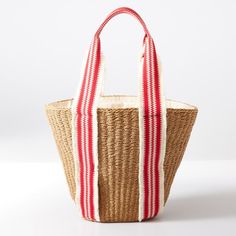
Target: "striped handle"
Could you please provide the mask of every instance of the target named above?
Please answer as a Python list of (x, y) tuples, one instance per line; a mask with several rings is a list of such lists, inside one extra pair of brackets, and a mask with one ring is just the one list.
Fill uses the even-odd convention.
[(157, 57), (154, 42), (143, 20), (136, 12), (129, 8), (122, 7), (112, 11), (98, 29), (95, 35), (88, 54), (81, 85), (79, 89), (78, 97), (74, 99), (73, 108), (73, 125), (74, 133), (73, 138), (75, 159), (78, 163), (79, 168), (78, 177), (80, 180), (78, 184), (77, 201), (80, 205), (82, 216), (87, 219), (99, 221), (98, 177), (97, 117), (97, 109), (99, 96), (101, 91), (102, 73), (101, 68), (103, 67), (101, 58), (100, 33), (109, 20), (118, 14), (125, 13), (132, 15), (140, 22), (143, 27), (145, 33), (144, 42), (144, 52), (141, 61), (141, 65), (142, 71), (141, 76), (141, 89), (139, 95), (139, 133), (140, 139), (139, 168), (139, 221), (150, 218), (157, 215), (163, 205), (163, 163), (165, 151), (165, 132), (166, 127), (165, 123), (166, 115), (160, 83)]
[(100, 26), (97, 31), (95, 35), (95, 37), (99, 37), (99, 36), (101, 32), (105, 26), (111, 19), (117, 15), (124, 13), (129, 14), (135, 17), (141, 24), (143, 28), (146, 35), (150, 36), (150, 35), (145, 23), (141, 17), (133, 10), (129, 8), (125, 7), (121, 7), (121, 8), (116, 9), (110, 13), (104, 21)]

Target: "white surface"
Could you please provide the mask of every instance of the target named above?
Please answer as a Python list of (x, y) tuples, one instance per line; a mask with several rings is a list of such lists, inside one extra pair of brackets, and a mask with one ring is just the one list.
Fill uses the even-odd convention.
[[(66, 1), (56, 0), (42, 0), (38, 1), (20, 0), (1, 0), (0, 5), (0, 138), (7, 142), (12, 142), (11, 148), (16, 144), (12, 140), (18, 135), (20, 143), (35, 134), (43, 137), (46, 143), (51, 141), (51, 136), (47, 135), (48, 127), (43, 109), (45, 104), (54, 101), (73, 97), (78, 83), (82, 60), (95, 31), (108, 13), (115, 8), (121, 6), (129, 6), (137, 10), (144, 19), (155, 41), (162, 63), (164, 86), (168, 98), (189, 103), (199, 107), (199, 115), (194, 131), (194, 135), (191, 139), (191, 159), (236, 159), (235, 145), (236, 141), (236, 108), (235, 104), (236, 68), (235, 64), (236, 46), (236, 0), (200, 0), (196, 1), (182, 0), (156, 0), (134, 1), (126, 0), (112, 1), (90, 0), (83, 1), (73, 0)], [(107, 77), (104, 91), (108, 94), (137, 94), (137, 61), (143, 37), (142, 27), (130, 16), (122, 15), (111, 21), (103, 31), (101, 37), (102, 46), (107, 60)], [(43, 157), (39, 155), (26, 156), (28, 161), (41, 161)], [(6, 158), (13, 161), (20, 159), (19, 155), (11, 155)], [(0, 159), (7, 157), (1, 155)], [(2, 144), (0, 139), (0, 148)]]
[(207, 235), (221, 236), (223, 235), (232, 236), (236, 235), (236, 161), (185, 161), (182, 164), (177, 175), (172, 189), (171, 196), (167, 204), (164, 212), (158, 219), (143, 223), (105, 224), (88, 222), (81, 219), (78, 216), (77, 210), (70, 198), (64, 177), (61, 164), (57, 163), (0, 163), (0, 184), (1, 188), (0, 201), (0, 235), (9, 236), (17, 235), (32, 236), (36, 236), (41, 235), (46, 236), (58, 235), (56, 236), (79, 235), (83, 236), (98, 235), (104, 236), (147, 235), (161, 235), (165, 236), (170, 235), (192, 236)]

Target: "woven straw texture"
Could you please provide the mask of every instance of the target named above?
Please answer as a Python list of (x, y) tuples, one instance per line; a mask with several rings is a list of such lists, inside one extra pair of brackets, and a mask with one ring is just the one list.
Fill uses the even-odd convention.
[[(138, 177), (139, 155), (139, 133), (138, 108), (99, 108), (97, 113), (98, 117), (98, 147), (99, 169), (98, 183), (99, 185), (99, 212), (101, 222), (115, 222), (138, 221), (138, 202), (139, 198)], [(169, 195), (171, 186), (175, 175), (181, 161), (191, 133), (197, 114), (197, 108), (191, 109), (183, 108), (167, 108), (167, 136), (166, 151), (164, 165), (165, 180), (164, 185), (165, 203)], [(64, 100), (47, 105), (46, 110), (49, 122), (53, 132), (63, 165), (72, 198), (75, 198), (75, 172), (72, 149), (71, 119), (72, 119), (70, 107), (71, 100)]]

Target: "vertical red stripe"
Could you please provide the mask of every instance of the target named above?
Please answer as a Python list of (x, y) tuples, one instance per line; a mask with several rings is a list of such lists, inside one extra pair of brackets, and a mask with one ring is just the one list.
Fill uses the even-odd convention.
[(156, 119), (156, 124), (155, 124), (158, 133), (157, 138), (156, 158), (157, 158), (155, 169), (156, 177), (156, 200), (155, 198), (156, 206), (156, 210), (155, 208), (154, 216), (156, 216), (158, 214), (160, 205), (160, 200), (159, 202), (160, 195), (160, 191), (159, 193), (160, 187), (160, 182), (159, 177), (160, 179), (159, 166), (160, 159), (161, 141), (161, 109), (160, 90), (160, 82), (158, 66), (157, 61), (157, 57), (154, 43), (152, 40), (153, 55), (154, 65), (155, 81), (156, 101), (156, 105), (157, 115), (158, 119)]
[[(147, 58), (148, 55), (147, 50), (147, 42), (146, 40), (145, 50), (143, 72), (143, 87), (144, 109), (144, 168), (143, 172), (144, 186), (144, 219), (156, 216), (159, 210), (160, 185), (159, 174), (160, 148), (161, 142), (161, 124), (160, 93), (159, 78), (157, 60), (153, 40), (148, 38), (149, 48), (149, 57)], [(156, 143), (154, 143), (154, 129), (156, 133)], [(153, 148), (156, 144), (156, 153), (153, 153)], [(150, 92), (148, 89), (148, 85), (150, 83), (151, 88)], [(153, 190), (153, 183), (155, 177), (155, 187)], [(154, 101), (156, 105), (154, 114)], [(150, 178), (151, 186), (149, 186), (149, 180)], [(152, 101), (149, 105), (149, 98)], [(149, 82), (148, 79), (147, 72), (149, 75)], [(154, 174), (153, 171), (153, 165), (155, 165), (154, 168)], [(148, 152), (150, 147), (151, 153)], [(151, 133), (151, 141), (150, 138), (150, 131)], [(154, 81), (154, 88), (152, 87)], [(150, 163), (151, 168), (148, 167)], [(151, 201), (148, 200), (150, 196)], [(155, 193), (155, 199), (153, 198)]]
[[(83, 91), (85, 94), (83, 100), (85, 103), (83, 107), (83, 102), (78, 103), (80, 104), (81, 118), (78, 123), (83, 123), (78, 125), (78, 133), (80, 134), (78, 138), (78, 142), (84, 147), (85, 153), (84, 160), (81, 160), (81, 166), (85, 165), (86, 169), (85, 174), (89, 179), (85, 178), (85, 181), (81, 181), (80, 186), (83, 191), (83, 196), (81, 193), (81, 208), (86, 208), (86, 210), (91, 209), (87, 214), (83, 213), (83, 216), (88, 219), (95, 220), (94, 205), (94, 164), (93, 141), (93, 126), (92, 111), (96, 89), (97, 82), (98, 78), (100, 59), (100, 41), (95, 40), (92, 45), (92, 50), (90, 50), (90, 54), (91, 60), (90, 66), (88, 68), (88, 62), (86, 68), (86, 73), (87, 77), (84, 77), (84, 80), (88, 79), (88, 85), (85, 91)], [(82, 125), (84, 126), (84, 133), (82, 138), (81, 131)], [(84, 204), (83, 200), (85, 196), (84, 193), (84, 187), (86, 194), (86, 201)], [(97, 45), (97, 51), (94, 50)], [(95, 61), (95, 66), (92, 65)], [(79, 142), (84, 141), (82, 144)], [(82, 153), (80, 148), (81, 155)]]
[(85, 120), (83, 124), (84, 126), (84, 147), (85, 153), (86, 173), (86, 199), (87, 215), (87, 219), (91, 219), (91, 206), (93, 209), (93, 205), (91, 205), (91, 193), (90, 189), (91, 175), (91, 165), (91, 157), (88, 150), (89, 140), (89, 133), (88, 129), (90, 128), (89, 125), (89, 115), (87, 109), (88, 100), (90, 96), (89, 92), (90, 90), (91, 85), (89, 84), (93, 83), (93, 77), (92, 79), (93, 73), (93, 64), (96, 57), (96, 53), (95, 51), (96, 45), (94, 41), (92, 44), (91, 58), (91, 62), (89, 68), (88, 67), (89, 73), (87, 78), (88, 82), (88, 84), (85, 99), (83, 110), (83, 113), (86, 120), (86, 123)]
[(93, 62), (94, 52), (94, 43), (92, 43), (90, 52), (89, 53), (90, 58), (90, 62), (87, 69), (88, 70), (88, 74), (85, 78), (87, 81), (87, 87), (86, 87), (84, 99), (81, 107), (82, 111), (81, 121), (83, 126), (83, 141), (82, 145), (83, 143), (84, 157), (84, 162), (86, 171), (85, 174), (85, 198), (86, 214), (86, 218), (88, 219), (90, 218), (89, 209), (89, 162), (87, 154), (87, 130), (88, 118), (86, 112), (86, 104), (88, 97), (89, 87), (91, 74), (91, 70)]
[(152, 84), (154, 79), (152, 75), (153, 68), (152, 67), (152, 61), (151, 46), (150, 39), (148, 39), (149, 47), (149, 74), (150, 82), (149, 80), (150, 86), (150, 92), (149, 97), (151, 97), (151, 103), (149, 106), (149, 114), (151, 114), (149, 117), (149, 121), (151, 124), (152, 136), (151, 143), (148, 145), (151, 145), (150, 162), (151, 169), (150, 170), (149, 177), (151, 180), (151, 185), (149, 190), (151, 195), (151, 198), (150, 205), (151, 203), (149, 217), (151, 217), (153, 209), (153, 191), (155, 191), (155, 189), (153, 189), (153, 173), (154, 175), (152, 167), (153, 165), (153, 160), (155, 157), (153, 152), (154, 142), (154, 128), (155, 130), (154, 121), (154, 112), (153, 105), (154, 107), (153, 94), (153, 88)]
[(83, 163), (82, 144), (82, 139), (83, 141), (81, 130), (82, 126), (81, 121), (82, 107), (82, 103), (84, 96), (86, 80), (87, 75), (88, 71), (88, 65), (90, 57), (90, 53), (89, 53), (87, 58), (85, 70), (83, 78), (82, 85), (79, 96), (77, 107), (77, 122), (76, 120), (77, 126), (77, 148), (79, 161), (80, 171), (80, 203), (82, 215), (85, 219), (85, 204), (84, 200), (85, 188), (84, 181), (85, 183), (84, 177), (85, 171), (83, 165), (84, 161)]
[(95, 53), (96, 57), (95, 58), (95, 63), (94, 74), (93, 78), (90, 79), (94, 80), (92, 82), (91, 92), (89, 100), (88, 109), (88, 116), (89, 120), (88, 125), (89, 130), (88, 135), (89, 139), (88, 140), (89, 158), (90, 162), (90, 208), (91, 217), (94, 221), (95, 220), (94, 215), (94, 161), (93, 156), (94, 158), (93, 147), (93, 139), (98, 137), (93, 137), (93, 128), (92, 109), (94, 104), (94, 100), (96, 89), (98, 77), (100, 61), (100, 42), (98, 41), (95, 42), (98, 44), (97, 50)]
[(158, 118), (158, 112), (156, 109), (156, 104), (160, 101), (157, 101), (156, 97), (157, 89), (155, 88), (155, 84), (158, 83), (158, 79), (155, 75), (154, 65), (153, 61), (154, 57), (152, 47), (152, 39), (149, 39), (149, 44), (150, 46), (149, 51), (150, 59), (149, 57), (150, 67), (150, 71), (151, 89), (151, 93), (150, 95), (152, 99), (151, 106), (151, 115), (150, 120), (151, 118), (152, 132), (152, 141), (151, 146), (152, 144), (151, 163), (151, 170), (150, 174), (151, 182), (151, 210), (149, 217), (153, 217), (155, 212), (156, 206), (159, 203), (156, 203), (156, 196), (154, 200), (154, 198), (158, 193), (158, 189), (156, 188), (156, 184), (158, 180), (158, 176), (155, 170), (155, 165), (157, 164), (155, 163), (159, 161), (159, 156), (156, 155), (156, 151), (154, 152), (155, 147), (156, 149), (156, 143), (158, 128), (156, 125), (156, 121)]
[[(90, 172), (88, 169), (88, 165), (87, 161), (89, 162), (88, 158), (86, 154), (87, 150), (86, 135), (86, 131), (87, 125), (84, 125), (87, 123), (88, 117), (86, 114), (86, 102), (88, 98), (89, 82), (90, 82), (93, 59), (94, 51), (94, 43), (93, 43), (90, 48), (87, 61), (84, 75), (83, 80), (83, 82), (77, 108), (78, 118), (77, 126), (78, 140), (78, 149), (80, 164), (80, 168), (82, 168), (81, 175), (82, 176), (80, 183), (81, 192), (80, 201), (82, 212), (82, 216), (85, 218), (89, 218), (89, 214), (88, 210), (90, 202), (90, 199), (88, 199), (89, 191), (90, 191), (89, 187), (90, 185), (87, 178), (89, 177), (90, 179)], [(82, 125), (84, 127), (84, 131), (82, 134)], [(86, 82), (88, 83), (88, 87), (85, 87)], [(82, 152), (82, 147), (83, 145), (84, 155)], [(89, 65), (89, 61), (90, 59), (90, 63)], [(85, 169), (84, 171), (84, 167), (85, 165)], [(84, 201), (85, 198), (85, 203)]]
[(148, 90), (147, 83), (148, 85), (147, 76), (147, 44), (146, 42), (148, 41), (145, 41), (145, 52), (144, 57), (143, 76), (143, 89), (144, 109), (144, 171), (143, 175), (144, 181), (144, 219), (148, 218), (148, 202), (149, 194), (150, 194), (148, 190), (149, 190), (148, 178), (148, 170), (149, 158), (148, 160), (149, 154), (149, 150), (148, 146), (149, 142), (149, 124), (148, 111), (149, 113), (148, 105), (149, 107), (148, 100)]

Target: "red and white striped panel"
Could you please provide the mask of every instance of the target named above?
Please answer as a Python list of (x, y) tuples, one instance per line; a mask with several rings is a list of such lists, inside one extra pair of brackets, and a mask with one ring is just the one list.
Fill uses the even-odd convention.
[(141, 146), (140, 155), (140, 165), (139, 169), (140, 183), (139, 220), (149, 219), (157, 215), (163, 206), (164, 190), (163, 186), (164, 182), (163, 166), (165, 151), (166, 125), (165, 118), (166, 120), (165, 108), (162, 103), (163, 99), (162, 98), (159, 70), (153, 38), (147, 37), (145, 39), (142, 75), (142, 90), (140, 96), (141, 100), (140, 101), (139, 113), (140, 121), (140, 148)]
[(90, 48), (84, 71), (80, 92), (74, 102), (73, 116), (76, 116), (73, 120), (73, 129), (76, 129), (73, 136), (73, 141), (76, 145), (72, 145), (77, 149), (73, 152), (77, 154), (75, 158), (79, 161), (79, 169), (77, 173), (79, 178), (77, 189), (79, 187), (79, 203), (81, 208), (81, 212), (83, 217), (90, 220), (99, 221), (98, 206), (98, 194), (97, 177), (97, 164), (98, 160), (97, 153), (97, 138), (96, 131), (97, 133), (96, 114), (96, 107), (94, 104), (98, 93), (97, 88), (101, 55), (100, 54), (100, 43), (99, 39), (95, 39), (91, 45)]
[(161, 88), (159, 70), (155, 47), (153, 40), (150, 35), (145, 24), (139, 15), (129, 8), (119, 8), (111, 13), (102, 24), (96, 33), (88, 54), (81, 84), (79, 88), (79, 92), (73, 103), (72, 126), (73, 133), (72, 137), (74, 150), (75, 164), (77, 176), (77, 190), (76, 201), (80, 204), (81, 212), (83, 217), (90, 220), (99, 221), (98, 177), (98, 162), (97, 139), (97, 105), (101, 90), (102, 70), (103, 67), (101, 57), (100, 41), (99, 36), (103, 28), (109, 20), (117, 14), (127, 13), (137, 18), (145, 30), (144, 51), (141, 63), (141, 90), (139, 96), (140, 101), (139, 106), (140, 151), (139, 160), (139, 221), (157, 216), (163, 206), (164, 188), (164, 184), (163, 165), (165, 152), (166, 124), (165, 104)]

